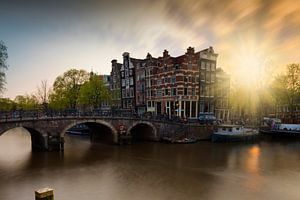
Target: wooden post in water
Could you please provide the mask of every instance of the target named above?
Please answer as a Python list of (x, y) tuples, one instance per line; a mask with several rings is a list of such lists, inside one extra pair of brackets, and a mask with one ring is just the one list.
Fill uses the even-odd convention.
[(54, 194), (53, 192), (54, 190), (50, 188), (41, 188), (43, 189), (36, 190), (35, 193), (35, 200), (54, 200)]

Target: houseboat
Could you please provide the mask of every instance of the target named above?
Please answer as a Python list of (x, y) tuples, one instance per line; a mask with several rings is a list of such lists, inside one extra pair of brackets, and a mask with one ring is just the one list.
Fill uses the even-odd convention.
[(247, 141), (251, 141), (255, 140), (258, 136), (258, 131), (254, 129), (245, 128), (241, 125), (221, 125), (220, 127), (219, 125), (212, 135), (212, 142), (234, 142)]
[(281, 137), (288, 138), (300, 138), (300, 124), (282, 124), (281, 121), (270, 119), (269, 119), (267, 123), (268, 126), (260, 128), (260, 133), (270, 136), (274, 137), (278, 137), (283, 138)]

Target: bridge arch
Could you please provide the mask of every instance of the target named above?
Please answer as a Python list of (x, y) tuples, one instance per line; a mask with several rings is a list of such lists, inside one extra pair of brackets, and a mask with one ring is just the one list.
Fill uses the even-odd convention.
[(127, 134), (131, 134), (133, 138), (133, 140), (141, 140), (156, 141), (158, 137), (157, 136), (157, 130), (155, 126), (150, 122), (144, 121), (140, 121), (132, 124), (127, 130)]
[(31, 142), (32, 150), (46, 150), (46, 144), (45, 137), (42, 133), (42, 131), (35, 128), (30, 127), (21, 125), (16, 125), (8, 127), (0, 132), (0, 137), (4, 134), (11, 130), (20, 128), (24, 129), (27, 133), (29, 133), (31, 138)]
[[(78, 121), (73, 121), (66, 126), (60, 134), (63, 138), (66, 132), (66, 131), (75, 126), (79, 124), (84, 124), (88, 126), (91, 130), (91, 134), (95, 134), (95, 136), (97, 136), (102, 135), (95, 132), (100, 130), (100, 127), (102, 127), (102, 131), (106, 132), (110, 132), (110, 133), (112, 137), (111, 142), (116, 143), (118, 142), (118, 138), (117, 131), (114, 126), (110, 123), (103, 120), (80, 120)], [(91, 135), (91, 140), (93, 140), (92, 137)]]

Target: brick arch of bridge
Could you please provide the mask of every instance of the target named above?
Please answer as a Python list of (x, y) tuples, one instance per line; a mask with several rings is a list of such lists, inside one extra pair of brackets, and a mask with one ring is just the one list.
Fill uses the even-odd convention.
[(68, 130), (76, 125), (81, 124), (96, 123), (96, 124), (108, 127), (111, 131), (111, 132), (113, 135), (113, 142), (116, 143), (118, 142), (118, 136), (116, 128), (110, 123), (103, 120), (79, 120), (81, 121), (71, 122), (66, 126), (65, 127), (63, 130), (62, 132), (61, 130), (60, 136), (63, 137), (64, 137), (65, 134), (67, 130)]
[(13, 125), (5, 127), (4, 129), (1, 129), (0, 133), (0, 137), (4, 134), (11, 130), (19, 128), (22, 128), (27, 131), (29, 135), (30, 133), (31, 141), (31, 145), (33, 150), (45, 150), (45, 147), (46, 145), (44, 137), (45, 137), (46, 133), (44, 133), (44, 131), (40, 129), (35, 127), (31, 127), (30, 125), (22, 124), (13, 124)]
[(144, 121), (137, 121), (139, 122), (135, 122), (130, 126), (129, 126), (127, 130), (127, 134), (130, 134), (132, 130), (132, 129), (136, 128), (136, 127), (141, 125), (145, 125), (151, 128), (152, 128), (152, 132), (151, 134), (153, 135), (148, 136), (152, 138), (152, 140), (158, 140), (157, 132), (157, 128), (150, 122)]

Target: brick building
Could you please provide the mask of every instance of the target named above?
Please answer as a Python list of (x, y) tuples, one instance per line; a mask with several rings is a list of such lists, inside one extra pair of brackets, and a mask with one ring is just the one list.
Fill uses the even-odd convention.
[(220, 120), (225, 121), (223, 122), (229, 121), (230, 117), (229, 105), (230, 85), (230, 76), (226, 73), (220, 68), (219, 67), (216, 71), (216, 89), (215, 98), (216, 104), (215, 111), (215, 115), (218, 120)]
[[(166, 49), (161, 57), (155, 58), (148, 53), (145, 59), (141, 59), (131, 58), (128, 52), (123, 53), (123, 65), (117, 64), (116, 61), (112, 62), (112, 78), (111, 83), (118, 84), (118, 81), (114, 82), (113, 77), (117, 75), (119, 69), (120, 81), (120, 89), (121, 99), (120, 104), (122, 109), (134, 110), (138, 113), (151, 112), (155, 114), (166, 114), (169, 116), (176, 116), (192, 118), (197, 118), (199, 113), (214, 113), (215, 105), (215, 95), (216, 65), (218, 54), (215, 53), (212, 47), (196, 52), (193, 47), (189, 47), (185, 54), (176, 57), (170, 56)], [(111, 88), (117, 88), (117, 86), (111, 86)]]
[(166, 114), (169, 116), (177, 116), (191, 118), (197, 118), (198, 113), (214, 113), (214, 85), (216, 74), (216, 66), (217, 54), (215, 54), (213, 48), (211, 47), (195, 53), (194, 48), (189, 47), (184, 55), (176, 57), (171, 57), (166, 49), (163, 53), (163, 56), (157, 59), (157, 66), (153, 66), (148, 69), (147, 78), (150, 85), (146, 85), (148, 90), (147, 95), (147, 111), (155, 112), (155, 114)]
[(121, 108), (121, 88), (120, 90), (121, 84), (121, 72), (120, 72), (122, 65), (121, 63), (117, 63), (117, 59), (116, 61), (115, 59), (111, 61), (111, 63), (112, 69), (110, 75), (110, 88), (112, 100), (111, 105), (114, 108)]

